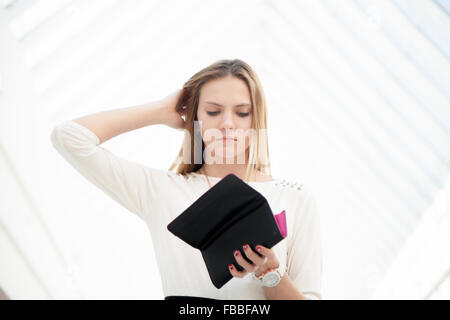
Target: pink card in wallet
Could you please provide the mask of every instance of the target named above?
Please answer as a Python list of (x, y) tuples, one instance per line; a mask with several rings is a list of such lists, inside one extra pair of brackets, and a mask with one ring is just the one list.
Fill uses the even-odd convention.
[(286, 220), (285, 211), (284, 209), (281, 213), (274, 215), (276, 222), (281, 233), (284, 239), (287, 235), (287, 229)]

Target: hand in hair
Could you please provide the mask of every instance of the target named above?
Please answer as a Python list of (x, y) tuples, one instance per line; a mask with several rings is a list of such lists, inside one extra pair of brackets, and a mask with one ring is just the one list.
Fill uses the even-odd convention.
[(180, 111), (176, 109), (177, 104), (183, 93), (183, 89), (178, 89), (159, 101), (161, 105), (161, 119), (163, 124), (175, 129), (179, 129), (183, 130), (185, 127), (185, 120), (181, 117), (185, 113), (184, 110), (185, 106), (182, 106)]

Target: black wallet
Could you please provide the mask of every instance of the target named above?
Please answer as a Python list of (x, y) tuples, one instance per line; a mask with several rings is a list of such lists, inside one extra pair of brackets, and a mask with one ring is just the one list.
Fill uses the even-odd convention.
[(202, 195), (191, 205), (167, 225), (167, 229), (176, 236), (194, 248), (199, 249), (205, 262), (211, 280), (215, 287), (219, 289), (233, 277), (228, 268), (228, 264), (234, 264), (239, 271), (245, 270), (237, 263), (232, 252), (237, 249), (247, 261), (251, 263), (242, 250), (242, 244), (248, 244), (257, 254), (261, 256), (254, 248), (258, 244), (271, 248), (287, 236), (285, 211), (275, 216), (272, 211), (265, 197), (234, 174), (228, 174)]

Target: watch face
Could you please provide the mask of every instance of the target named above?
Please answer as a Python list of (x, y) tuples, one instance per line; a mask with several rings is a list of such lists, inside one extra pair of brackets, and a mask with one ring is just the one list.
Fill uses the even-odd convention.
[(280, 277), (278, 273), (276, 272), (269, 272), (263, 277), (263, 281), (264, 285), (269, 287), (277, 285), (280, 280)]

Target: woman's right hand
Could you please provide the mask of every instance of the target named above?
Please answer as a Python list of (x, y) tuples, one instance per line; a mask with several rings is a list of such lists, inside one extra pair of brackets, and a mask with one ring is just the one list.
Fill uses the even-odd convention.
[[(186, 112), (180, 112), (176, 110), (176, 105), (178, 101), (181, 97), (183, 93), (183, 89), (178, 89), (160, 100), (161, 106), (161, 113), (162, 123), (170, 127), (175, 129), (182, 130), (185, 128), (185, 122), (182, 116)], [(183, 110), (186, 106), (182, 106)]]

